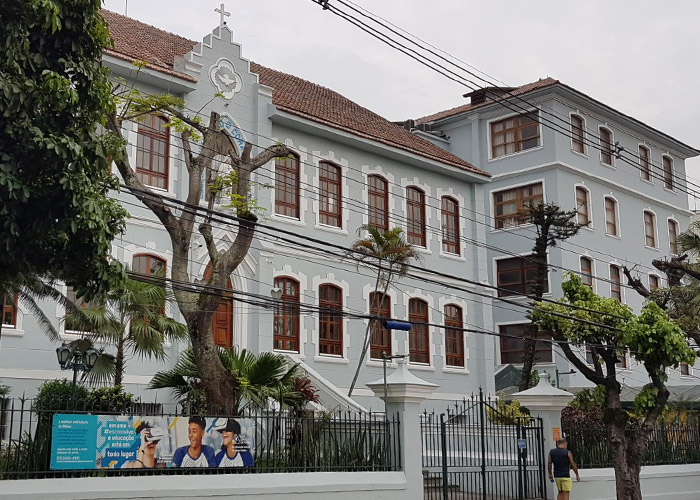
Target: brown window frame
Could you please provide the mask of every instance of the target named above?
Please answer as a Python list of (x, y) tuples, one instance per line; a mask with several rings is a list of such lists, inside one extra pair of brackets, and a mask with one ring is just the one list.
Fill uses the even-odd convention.
[(300, 159), (299, 155), (292, 152), (289, 156), (275, 159), (275, 214), (300, 220)]
[(610, 264), (609, 268), (610, 284), (610, 291), (611, 297), (617, 300), (622, 303), (622, 284), (621, 279), (622, 271), (620, 267), (614, 264)]
[[(576, 198), (577, 216), (577, 223), (587, 225), (590, 223), (590, 195), (589, 190), (582, 186), (576, 186), (575, 191)], [(582, 208), (586, 209), (582, 213)], [(579, 196), (583, 193), (583, 197)]]
[[(524, 353), (524, 342), (522, 337), (528, 325), (527, 323), (518, 323), (520, 324), (499, 325), (500, 341), (500, 348), (501, 364), (522, 364)], [(540, 363), (551, 364), (553, 361), (553, 350), (551, 342), (536, 341), (535, 346), (535, 355), (534, 364)], [(551, 340), (551, 335), (545, 332), (540, 332), (537, 337), (544, 340)]]
[[(606, 235), (619, 236), (618, 219), (618, 204), (616, 200), (612, 197), (606, 196), (604, 199), (605, 221)], [(608, 202), (611, 202), (612, 206), (612, 210), (610, 207)], [(614, 232), (609, 232), (611, 228)], [(612, 221), (610, 216), (612, 213)]]
[(664, 155), (662, 158), (662, 166), (663, 172), (664, 188), (670, 190), (675, 191), (674, 173), (673, 164), (673, 160), (671, 157)]
[(668, 219), (668, 224), (669, 248), (669, 252), (673, 255), (679, 255), (680, 250), (678, 245), (679, 227), (678, 222), (672, 219)]
[(657, 248), (656, 227), (656, 217), (654, 213), (644, 209), (643, 213), (645, 233), (645, 246), (652, 248)]
[[(499, 120), (490, 123), (491, 153), (491, 158), (494, 159), (539, 147), (541, 145), (540, 136), (538, 112), (536, 110), (530, 112), (524, 113)], [(534, 130), (536, 135), (528, 135), (528, 130)], [(508, 133), (512, 133), (512, 141), (507, 138)], [(508, 146), (512, 146), (514, 151), (508, 152)], [(533, 145), (526, 145), (533, 140), (537, 142)], [(502, 136), (504, 142), (498, 142)], [(503, 148), (503, 152), (499, 152), (499, 148)], [(496, 129), (502, 126), (501, 130)]]
[[(155, 114), (144, 115), (143, 121), (138, 123), (135, 169), (136, 176), (144, 185), (165, 190), (169, 190), (169, 155), (170, 139), (169, 129), (163, 125), (168, 121), (165, 117)], [(156, 166), (158, 157), (163, 159), (164, 172), (160, 172)], [(164, 154), (156, 152), (156, 142), (163, 142)]]
[(646, 146), (640, 145), (639, 147), (640, 169), (640, 174), (642, 179), (646, 181), (652, 182), (651, 176), (652, 172), (652, 166), (650, 158), (650, 150)]
[[(388, 181), (383, 177), (379, 175), (370, 175), (367, 177), (368, 195), (368, 225), (386, 231), (389, 229), (389, 216)], [(377, 201), (383, 202), (383, 208), (378, 206)]]
[(593, 260), (589, 257), (585, 256), (581, 256), (580, 261), (581, 279), (582, 283), (590, 287), (593, 287)]
[(429, 306), (427, 301), (419, 298), (410, 298), (408, 306), (408, 317), (411, 324), (411, 328), (409, 332), (409, 359), (411, 363), (430, 364), (430, 347), (429, 318)]
[(338, 228), (342, 227), (342, 169), (340, 166), (328, 161), (321, 161), (319, 164), (319, 220), (321, 224)]
[(657, 290), (660, 286), (660, 280), (658, 276), (651, 274), (649, 276), (649, 290), (652, 291)]
[[(506, 229), (519, 226), (527, 223), (527, 219), (523, 212), (530, 206), (535, 205), (544, 200), (544, 187), (542, 181), (530, 184), (502, 190), (493, 193), (494, 215), (495, 229)], [(517, 211), (499, 214), (499, 209), (513, 202)], [(504, 200), (504, 195), (515, 192), (515, 198)], [(530, 190), (539, 187), (539, 193), (528, 194), (525, 190)]]
[(681, 376), (691, 376), (689, 363), (681, 362), (679, 365), (679, 372)]
[[(300, 353), (300, 317), (299, 313), (300, 305), (300, 282), (294, 278), (287, 276), (279, 276), (274, 278), (274, 287), (282, 290), (281, 299), (281, 305), (278, 304), (275, 310), (273, 330), (273, 349), (277, 351), (293, 352)], [(288, 293), (289, 289), (289, 285), (295, 286), (295, 293)]]
[[(157, 279), (152, 281), (161, 282), (161, 286), (165, 286), (165, 279), (167, 272), (167, 260), (160, 256), (150, 253), (137, 253), (132, 256), (132, 272), (133, 272), (147, 276), (157, 275)], [(142, 258), (146, 259), (144, 267), (146, 272), (141, 271), (142, 266), (136, 266), (136, 260)], [(151, 261), (159, 262), (161, 266), (160, 270), (156, 271), (152, 270), (152, 266)], [(165, 314), (165, 301), (161, 310), (161, 314)]]
[[(529, 288), (533, 286), (536, 279), (536, 263), (534, 260), (534, 255), (498, 259), (496, 263), (498, 294), (499, 297), (505, 297), (515, 295), (529, 295), (531, 292)], [(513, 281), (508, 283), (504, 283), (502, 278), (505, 274), (516, 271), (519, 272), (519, 281)], [(544, 293), (548, 293), (548, 274)], [(511, 264), (511, 267), (503, 268), (501, 267), (507, 264)], [(533, 276), (529, 280), (528, 276)]]
[(463, 328), (463, 310), (460, 306), (453, 304), (446, 304), (444, 308), (445, 342), (445, 362), (446, 366), (465, 368), (465, 338)]
[[(385, 352), (387, 356), (392, 356), (392, 331), (385, 328), (380, 320), (373, 320), (375, 323), (372, 328), (370, 340), (370, 359), (382, 359), (382, 352)], [(389, 319), (391, 316), (391, 299), (389, 295), (378, 292), (371, 292), (369, 297), (370, 315)], [(383, 338), (384, 342), (380, 342)]]
[(571, 125), (572, 151), (585, 155), (586, 154), (585, 133), (585, 121), (580, 115), (571, 115)]
[[(3, 307), (2, 318), (0, 318), (0, 321), (2, 321), (2, 328), (17, 328), (17, 324), (18, 296), (17, 294), (12, 294), (12, 300), (8, 300), (8, 298), (11, 294), (7, 292), (4, 297), (3, 303)], [(4, 321), (8, 316), (8, 314), (11, 319), (11, 323)]]
[(456, 255), (461, 255), (460, 232), (459, 204), (457, 200), (449, 196), (443, 196), (441, 200), (441, 215), (442, 237), (442, 250), (444, 252)]
[(605, 127), (599, 127), (600, 145), (600, 159), (601, 163), (611, 166), (615, 166), (614, 165), (613, 135), (612, 131)]
[[(319, 355), (326, 356), (343, 357), (343, 318), (342, 314), (343, 304), (343, 289), (335, 285), (326, 283), (319, 286)], [(328, 294), (329, 290), (336, 295), (337, 300), (332, 300)], [(334, 331), (337, 338), (332, 338)]]
[(406, 198), (407, 240), (408, 243), (422, 247), (426, 247), (426, 219), (425, 194), (423, 190), (414, 186), (406, 187)]

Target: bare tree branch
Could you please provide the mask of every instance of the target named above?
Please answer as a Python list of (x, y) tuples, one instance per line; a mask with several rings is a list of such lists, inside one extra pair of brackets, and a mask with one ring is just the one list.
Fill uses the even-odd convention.
[(627, 277), (628, 283), (638, 294), (645, 298), (649, 298), (650, 294), (649, 290), (644, 285), (639, 277), (633, 277), (630, 271), (626, 265), (623, 265), (623, 274)]
[(591, 381), (602, 386), (606, 382), (606, 378), (597, 373), (592, 369), (573, 352), (569, 343), (565, 341), (561, 341), (556, 343), (558, 344), (567, 358), (579, 371), (583, 375)]

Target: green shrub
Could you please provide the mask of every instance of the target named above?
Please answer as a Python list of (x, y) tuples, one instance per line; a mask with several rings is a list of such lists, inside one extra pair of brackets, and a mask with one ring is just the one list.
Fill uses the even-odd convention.
[[(47, 381), (43, 383), (33, 401), (33, 409), (36, 411), (65, 411), (71, 409), (72, 383), (65, 379), (61, 380)], [(83, 406), (88, 394), (88, 390), (79, 384), (76, 388), (76, 394), (77, 408)]]
[(126, 392), (121, 385), (113, 387), (102, 387), (94, 389), (88, 393), (85, 402), (85, 409), (89, 411), (103, 413), (118, 413), (131, 411), (134, 400), (133, 394)]
[(486, 412), (489, 419), (492, 423), (510, 425), (519, 423), (523, 417), (530, 417), (529, 412), (521, 406), (521, 403), (517, 400), (513, 400), (510, 402), (506, 402), (504, 398), (498, 398), (495, 409), (488, 405), (486, 405)]

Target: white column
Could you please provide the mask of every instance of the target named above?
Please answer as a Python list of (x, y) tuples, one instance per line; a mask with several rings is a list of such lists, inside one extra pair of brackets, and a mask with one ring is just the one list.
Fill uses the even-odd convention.
[(386, 388), (383, 379), (367, 384), (377, 397), (384, 399), (386, 390), (386, 412), (389, 417), (398, 415), (400, 422), (399, 434), (401, 454), (401, 462), (407, 483), (406, 493), (402, 495), (402, 500), (423, 500), (424, 494), (422, 468), (422, 450), (421, 446), (420, 409), (421, 404), (438, 386), (420, 379), (408, 371), (407, 364), (404, 359), (399, 359), (397, 368), (386, 380)]
[[(555, 447), (555, 438), (562, 437), (561, 424), (561, 412), (566, 405), (573, 399), (574, 395), (566, 391), (554, 387), (542, 376), (538, 385), (533, 388), (513, 394), (513, 398), (518, 400), (522, 406), (530, 410), (530, 414), (534, 417), (542, 418), (545, 455), (542, 459), (546, 465), (548, 451)], [(553, 488), (547, 488), (547, 499), (554, 499), (556, 496)]]

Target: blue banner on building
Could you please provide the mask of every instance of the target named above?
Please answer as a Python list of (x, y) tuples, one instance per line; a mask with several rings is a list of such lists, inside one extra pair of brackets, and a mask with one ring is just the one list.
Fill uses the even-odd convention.
[(145, 416), (56, 414), (53, 420), (51, 459), (51, 470), (113, 468), (218, 467), (252, 467), (254, 463), (254, 420), (248, 419), (194, 417), (159, 417)]

